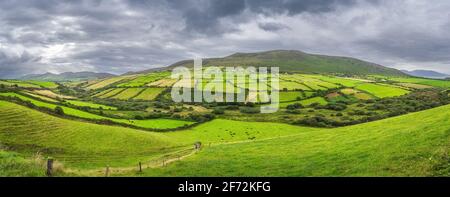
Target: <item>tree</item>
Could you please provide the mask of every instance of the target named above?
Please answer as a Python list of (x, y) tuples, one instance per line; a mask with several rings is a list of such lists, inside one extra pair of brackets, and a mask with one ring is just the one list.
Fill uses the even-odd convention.
[(60, 106), (56, 106), (54, 110), (56, 114), (63, 115), (64, 115), (64, 111), (63, 110)]

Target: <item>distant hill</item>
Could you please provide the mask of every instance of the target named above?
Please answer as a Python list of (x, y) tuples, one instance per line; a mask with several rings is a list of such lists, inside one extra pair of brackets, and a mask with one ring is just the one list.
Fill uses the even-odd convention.
[(403, 72), (409, 75), (415, 76), (418, 77), (432, 78), (437, 79), (444, 79), (450, 77), (450, 75), (434, 71), (430, 70), (415, 70), (411, 71), (405, 70), (400, 70)]
[[(406, 75), (402, 72), (392, 68), (388, 68), (374, 63), (368, 62), (353, 58), (347, 57), (330, 56), (322, 55), (310, 54), (294, 50), (273, 50), (275, 51), (270, 51), (254, 53), (236, 53), (223, 58), (211, 58), (203, 59), (203, 66), (253, 66), (257, 67), (264, 66), (268, 67), (273, 66), (278, 66), (280, 71), (289, 72), (318, 73), (326, 73), (359, 74), (373, 74), (393, 76), (397, 76)], [(193, 60), (184, 60), (173, 64), (168, 67), (170, 69), (179, 66), (193, 67)]]
[(78, 81), (85, 80), (98, 79), (112, 77), (117, 75), (115, 75), (107, 73), (103, 73), (89, 72), (85, 71), (83, 72), (66, 72), (59, 74), (54, 74), (49, 72), (42, 74), (34, 74), (26, 75), (20, 78), (20, 79), (25, 80), (31, 80), (50, 81)]

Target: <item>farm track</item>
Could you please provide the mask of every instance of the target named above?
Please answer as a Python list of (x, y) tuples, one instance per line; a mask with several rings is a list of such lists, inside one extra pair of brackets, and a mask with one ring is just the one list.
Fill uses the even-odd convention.
[[(197, 153), (200, 150), (196, 150), (193, 148), (187, 148), (189, 149), (184, 149), (176, 151), (171, 152), (162, 156), (154, 158), (148, 161), (145, 161), (141, 163), (142, 170), (156, 168), (164, 167), (171, 163), (182, 160)], [(85, 170), (70, 168), (64, 169), (64, 173), (75, 174), (78, 176), (105, 176), (106, 165), (104, 168), (99, 168), (95, 169)], [(139, 168), (138, 163), (134, 166), (124, 167), (109, 167), (109, 175), (118, 176), (126, 173), (133, 172), (138, 172)]]

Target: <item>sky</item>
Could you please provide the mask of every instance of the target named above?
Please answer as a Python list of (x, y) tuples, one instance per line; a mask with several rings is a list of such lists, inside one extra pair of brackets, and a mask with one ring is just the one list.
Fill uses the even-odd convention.
[(13, 78), (28, 74), (51, 72), (55, 73), (84, 71), (105, 72), (116, 74), (170, 65), (180, 60), (197, 58), (222, 57), (238, 52), (253, 52), (282, 49), (298, 50), (310, 53), (353, 57), (399, 69), (426, 69), (450, 73), (450, 1), (438, 0), (429, 1), (421, 0), (235, 0), (109, 0), (105, 1), (95, 0), (86, 1), (78, 0), (65, 1), (59, 0), (1, 0), (0, 5), (0, 78)]

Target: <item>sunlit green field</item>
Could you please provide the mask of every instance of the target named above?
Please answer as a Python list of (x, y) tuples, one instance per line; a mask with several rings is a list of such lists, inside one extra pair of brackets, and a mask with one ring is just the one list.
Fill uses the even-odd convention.
[[(126, 75), (73, 85), (84, 90), (79, 92), (61, 91), (63, 84), (50, 82), (7, 80), (0, 81), (7, 88), (2, 88), (0, 104), (0, 176), (42, 176), (46, 158), (51, 157), (64, 167), (59, 176), (103, 176), (106, 165), (112, 167), (111, 176), (449, 176), (448, 156), (450, 148), (450, 105), (443, 106), (450, 85), (448, 81), (403, 77), (369, 77), (359, 76), (349, 77), (313, 74), (285, 73), (280, 75), (280, 110), (272, 115), (252, 112), (263, 104), (257, 94), (256, 103), (249, 102), (242, 105), (228, 106), (222, 103), (187, 103), (179, 104), (171, 102), (170, 85), (177, 81), (169, 78), (169, 72), (158, 72), (148, 74)], [(235, 94), (244, 90), (249, 101), (249, 82), (236, 84)], [(431, 102), (420, 101), (408, 98), (423, 95), (436, 99)], [(11, 102), (12, 96), (44, 109)], [(61, 96), (50, 98), (45, 95), (37, 95), (35, 91), (48, 92)], [(143, 173), (136, 173), (136, 166), (141, 161), (145, 168)], [(196, 84), (201, 90), (213, 79), (209, 79)], [(201, 142), (203, 148), (199, 151), (193, 151), (194, 142)], [(330, 122), (326, 124), (314, 124), (320, 117)], [(232, 84), (225, 80), (214, 82), (219, 85)], [(61, 107), (63, 114), (55, 114), (55, 107)], [(397, 107), (402, 108), (402, 113), (395, 114)], [(294, 103), (303, 105), (292, 110)], [(387, 100), (393, 103), (382, 105)], [(332, 109), (343, 105), (342, 109)], [(335, 124), (331, 121), (345, 124)]]
[(40, 107), (44, 107), (50, 109), (55, 109), (58, 105), (63, 109), (65, 115), (69, 115), (75, 117), (90, 119), (97, 120), (109, 120), (114, 122), (127, 124), (139, 127), (151, 129), (168, 129), (180, 127), (187, 125), (193, 124), (193, 122), (180, 120), (164, 119), (156, 119), (138, 120), (134, 120), (111, 118), (87, 112), (72, 108), (49, 103), (44, 102), (37, 100), (15, 93), (0, 93), (1, 96), (5, 96), (16, 97), (22, 100), (31, 102), (35, 105)]
[(408, 93), (409, 91), (399, 88), (391, 86), (386, 85), (382, 85), (370, 83), (365, 83), (356, 86), (357, 89), (367, 92), (379, 98), (391, 97), (404, 95)]
[(140, 94), (133, 98), (133, 99), (138, 100), (154, 100), (161, 92), (165, 90), (164, 88), (146, 88), (145, 90), (140, 93)]
[[(79, 171), (85, 175), (101, 175), (105, 165), (118, 169), (111, 175), (142, 176), (431, 176), (448, 175), (448, 167), (446, 157), (450, 141), (450, 105), (426, 111), (359, 125), (334, 129), (320, 129), (294, 126), (276, 123), (258, 123), (221, 120), (217, 120), (183, 131), (163, 133), (148, 132), (112, 126), (106, 126), (61, 119), (14, 104), (1, 101), (0, 106), (0, 139), (24, 155), (30, 155), (35, 151), (45, 149), (44, 154), (49, 155), (62, 162), (68, 172), (75, 173), (74, 169), (96, 169), (100, 171)], [(150, 162), (159, 156), (190, 147), (194, 141), (202, 141), (203, 147), (200, 152), (169, 164), (165, 167), (155, 167), (144, 169), (144, 173), (137, 173), (135, 168), (120, 170), (127, 166), (136, 166), (137, 162)], [(44, 121), (48, 124), (39, 124)], [(10, 133), (11, 128), (15, 133)], [(34, 121), (22, 121), (26, 119)]]
[(134, 97), (144, 90), (143, 88), (128, 88), (118, 94), (110, 98), (122, 100), (126, 100), (130, 99)]
[(90, 102), (75, 100), (66, 100), (65, 102), (70, 104), (72, 105), (84, 107), (88, 107), (98, 109), (113, 110), (117, 110), (117, 108), (115, 107), (103, 105)]
[(296, 135), (266, 140), (254, 141), (247, 141), (238, 143), (217, 145), (205, 148), (197, 154), (167, 167), (147, 170), (142, 174), (135, 173), (126, 175), (149, 176), (449, 176), (448, 155), (450, 144), (450, 106), (445, 106), (436, 109), (365, 124), (335, 129), (311, 130), (294, 129), (299, 131)]
[(148, 84), (164, 78), (168, 78), (170, 76), (170, 72), (160, 72), (156, 73), (152, 73), (141, 76), (138, 77), (134, 79), (117, 85), (119, 87), (140, 87), (144, 86)]

